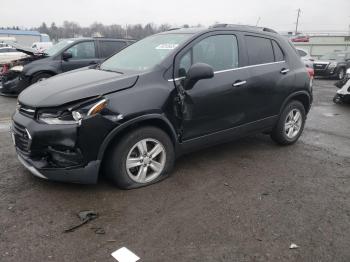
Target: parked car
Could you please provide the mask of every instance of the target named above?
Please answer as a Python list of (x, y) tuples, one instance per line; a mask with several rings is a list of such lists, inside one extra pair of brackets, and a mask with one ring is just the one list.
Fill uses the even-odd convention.
[(2, 85), (0, 85), (0, 94), (8, 96), (17, 96), (19, 93), (32, 84), (51, 77), (58, 74), (83, 67), (95, 65), (101, 62), (106, 58), (121, 50), (126, 46), (134, 42), (133, 40), (119, 39), (95, 38), (80, 38), (76, 39), (67, 39), (62, 41), (43, 52), (39, 52), (31, 48), (21, 46), (17, 44), (12, 45), (19, 51), (27, 53), (30, 56), (16, 62), (2, 78)]
[(53, 46), (52, 42), (36, 42), (32, 44), (31, 48), (37, 50), (39, 52), (44, 52), (48, 49)]
[(312, 57), (311, 56), (308, 51), (303, 49), (297, 48), (297, 50), (300, 56), (306, 67), (313, 68), (313, 66), (315, 59)]
[(229, 25), (217, 25), (208, 29), (182, 29), (168, 31), (145, 38), (124, 49), (94, 68), (85, 68), (57, 76), (34, 84), (19, 95), (17, 110), (13, 116), (12, 131), (16, 149), (20, 162), (35, 175), (47, 179), (80, 183), (95, 183), (99, 173), (104, 173), (121, 188), (136, 188), (157, 182), (170, 174), (175, 158), (182, 154), (204, 147), (225, 142), (245, 135), (259, 132), (270, 133), (273, 140), (282, 145), (294, 144), (302, 133), (312, 101), (312, 89), (309, 75), (296, 50), (290, 42), (271, 29)]
[(25, 53), (21, 52), (20, 52), (14, 48), (10, 47), (0, 47), (0, 66), (4, 64), (6, 64), (14, 60), (17, 60), (23, 58), (27, 56)]
[(306, 35), (298, 35), (291, 38), (292, 43), (293, 42), (308, 42), (310, 41), (310, 37)]
[(333, 78), (335, 78), (339, 80), (343, 79), (346, 73), (346, 69), (350, 67), (350, 52), (332, 52), (334, 53), (329, 53), (324, 55), (320, 59), (315, 61), (314, 64), (315, 76), (323, 76)]

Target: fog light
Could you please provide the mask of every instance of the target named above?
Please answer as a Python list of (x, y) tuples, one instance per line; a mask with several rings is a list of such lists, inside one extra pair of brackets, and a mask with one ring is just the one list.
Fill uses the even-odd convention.
[(72, 117), (75, 119), (73, 120), (80, 121), (83, 117), (81, 113), (77, 111), (73, 111), (72, 113)]

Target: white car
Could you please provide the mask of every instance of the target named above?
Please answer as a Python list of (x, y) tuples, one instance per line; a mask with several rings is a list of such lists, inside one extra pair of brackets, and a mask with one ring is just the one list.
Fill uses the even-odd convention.
[(311, 56), (308, 51), (303, 49), (297, 48), (297, 50), (300, 56), (306, 67), (313, 68), (314, 60), (316, 60), (312, 57)]
[(31, 47), (33, 49), (37, 50), (39, 52), (43, 52), (47, 49), (53, 46), (52, 42), (34, 42)]
[(11, 61), (23, 58), (27, 56), (25, 53), (21, 52), (20, 52), (14, 48), (10, 47), (0, 47), (0, 65), (7, 63), (10, 63)]

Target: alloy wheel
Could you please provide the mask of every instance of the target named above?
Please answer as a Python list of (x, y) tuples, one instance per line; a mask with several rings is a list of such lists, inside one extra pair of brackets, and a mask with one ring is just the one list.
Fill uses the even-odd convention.
[(284, 129), (286, 136), (290, 139), (294, 139), (299, 133), (301, 129), (302, 125), (302, 120), (303, 122), (301, 111), (300, 113), (299, 109), (294, 108), (294, 109), (290, 111), (290, 112), (287, 116), (285, 122)]
[(149, 138), (143, 139), (135, 144), (131, 149), (128, 154), (126, 160), (126, 169), (129, 177), (134, 181), (138, 183), (148, 183), (158, 178), (164, 169), (166, 161), (166, 152), (164, 146), (158, 141), (154, 139)]

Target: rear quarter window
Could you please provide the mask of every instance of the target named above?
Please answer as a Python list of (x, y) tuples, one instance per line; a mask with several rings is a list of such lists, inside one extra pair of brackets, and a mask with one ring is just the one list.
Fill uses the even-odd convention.
[(127, 45), (126, 42), (122, 41), (100, 41), (100, 48), (101, 56), (102, 58), (106, 58), (118, 52), (122, 49)]
[(285, 60), (284, 59), (284, 54), (280, 46), (276, 41), (272, 40), (271, 39), (273, 47), (273, 48), (275, 59), (276, 62), (281, 61)]
[(251, 65), (256, 65), (261, 64), (270, 63), (275, 61), (274, 53), (272, 45), (271, 40), (266, 38), (254, 36), (245, 36), (245, 40), (248, 53), (249, 63)]

